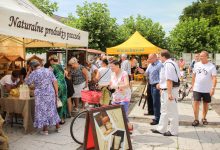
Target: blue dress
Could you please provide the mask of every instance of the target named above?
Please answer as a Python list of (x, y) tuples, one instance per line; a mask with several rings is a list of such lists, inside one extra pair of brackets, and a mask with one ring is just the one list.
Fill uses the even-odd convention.
[(27, 85), (28, 84), (29, 85), (33, 83), (35, 87), (34, 96), (35, 94), (35, 112), (34, 127), (39, 128), (43, 128), (41, 127), (45, 126), (55, 125), (60, 122), (60, 118), (57, 111), (55, 100), (56, 100), (55, 91), (53, 85), (53, 81), (57, 80), (56, 79), (54, 75), (49, 69), (44, 68), (40, 68), (38, 69), (33, 71), (25, 81)]

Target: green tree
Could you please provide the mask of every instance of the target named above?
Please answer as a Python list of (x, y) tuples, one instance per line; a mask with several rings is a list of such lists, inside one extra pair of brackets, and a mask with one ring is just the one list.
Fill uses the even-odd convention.
[(119, 27), (119, 32), (122, 32), (119, 34), (121, 34), (118, 39), (120, 41), (124, 41), (129, 38), (129, 36), (135, 32), (135, 31), (139, 31), (141, 34), (143, 36), (148, 40), (154, 44), (160, 47), (166, 47), (165, 38), (165, 31), (164, 31), (162, 26), (158, 23), (155, 23), (150, 19), (140, 15), (139, 15), (135, 18), (132, 16), (129, 17), (124, 19), (124, 23)]
[(209, 25), (211, 26), (215, 26), (220, 25), (220, 1), (218, 0), (200, 0), (196, 2), (191, 3), (193, 4), (187, 7), (183, 10), (183, 14), (180, 16), (180, 20), (182, 20), (182, 21), (190, 17), (193, 18), (205, 18), (209, 20)]
[(187, 20), (181, 21), (177, 25), (170, 33), (170, 35), (168, 39), (169, 46), (172, 51), (177, 53), (186, 52), (188, 53), (197, 51), (206, 50), (210, 52), (211, 52), (215, 51), (219, 49), (219, 31), (219, 27), (217, 27), (213, 28), (209, 27), (209, 20), (203, 18), (201, 19), (197, 19), (188, 18)]
[(64, 23), (70, 26), (78, 28), (82, 30), (90, 32), (89, 33), (89, 46), (90, 48), (99, 49), (103, 51), (105, 51), (106, 47), (114, 46), (115, 42), (115, 38), (118, 27), (116, 23), (116, 19), (110, 17), (110, 12), (108, 8), (107, 4), (94, 2), (92, 3), (84, 2), (84, 6), (77, 6), (77, 8), (76, 12), (78, 16), (78, 18), (75, 17), (70, 14), (67, 20), (64, 20)]
[(36, 7), (46, 14), (50, 16), (52, 16), (54, 12), (56, 12), (58, 10), (58, 6), (56, 2), (50, 2), (50, 0), (30, 0)]

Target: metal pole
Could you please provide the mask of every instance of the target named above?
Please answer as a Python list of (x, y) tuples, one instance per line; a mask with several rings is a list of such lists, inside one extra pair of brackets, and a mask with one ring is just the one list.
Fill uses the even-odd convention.
[[(23, 56), (25, 62), (26, 60), (26, 51), (24, 37), (23, 39)], [(24, 64), (23, 63), (23, 65), (24, 65)], [(22, 65), (22, 67), (23, 67), (23, 66)]]
[(66, 51), (65, 49), (66, 53), (66, 69), (68, 65), (68, 55), (67, 44), (66, 45)]

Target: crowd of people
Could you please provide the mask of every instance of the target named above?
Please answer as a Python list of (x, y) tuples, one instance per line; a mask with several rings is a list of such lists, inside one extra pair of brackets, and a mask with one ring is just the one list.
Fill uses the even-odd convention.
[[(18, 88), (20, 84), (26, 84), (30, 86), (34, 86), (35, 108), (34, 127), (38, 128), (42, 128), (41, 134), (48, 135), (48, 126), (56, 126), (56, 132), (59, 132), (60, 126), (65, 123), (65, 119), (71, 117), (71, 111), (78, 111), (85, 108), (85, 102), (82, 101), (81, 96), (82, 98), (81, 91), (84, 90), (88, 90), (89, 84), (96, 83), (98, 84), (98, 88), (102, 91), (102, 96), (99, 103), (103, 106), (110, 105), (123, 105), (127, 116), (128, 112), (129, 103), (131, 98), (131, 92), (129, 84), (129, 75), (128, 70), (125, 71), (121, 69), (121, 62), (114, 60), (107, 60), (105, 55), (101, 55), (101, 56), (89, 61), (87, 65), (84, 66), (78, 63), (78, 60), (74, 57), (70, 59), (66, 68), (63, 68), (59, 61), (58, 57), (55, 55), (51, 55), (48, 60), (49, 63), (43, 66), (38, 60), (34, 60), (27, 62), (27, 66), (26, 71), (22, 70), (23, 72), (13, 71), (11, 75), (7, 75), (0, 80), (1, 86), (5, 93), (9, 93), (11, 89)], [(125, 69), (131, 69), (129, 61), (124, 61), (128, 57), (125, 55), (121, 57), (124, 64), (127, 68)], [(58, 99), (62, 102), (62, 106), (57, 107)], [(133, 129), (133, 125), (128, 124), (130, 130)], [(79, 102), (82, 102), (82, 107), (79, 107)], [(114, 91), (112, 93), (109, 91)], [(112, 96), (112, 101), (110, 101)]]
[[(155, 129), (151, 129), (153, 133), (159, 133), (165, 136), (172, 136), (178, 134), (179, 119), (177, 106), (178, 104), (178, 88), (183, 77), (183, 76), (187, 70), (185, 62), (181, 57), (179, 61), (174, 61), (171, 57), (170, 53), (166, 50), (163, 50), (160, 55), (160, 60), (156, 54), (150, 54), (148, 58), (148, 62), (149, 64), (146, 71), (142, 69), (138, 69), (139, 73), (144, 73), (148, 78), (148, 88), (147, 93), (148, 107), (146, 115), (154, 115), (154, 120), (149, 124), (153, 125), (157, 125)], [(208, 123), (206, 116), (208, 111), (208, 105), (211, 101), (211, 98), (214, 94), (217, 81), (216, 75), (217, 75), (216, 67), (210, 62), (208, 58), (209, 56), (207, 51), (203, 51), (199, 54), (195, 54), (194, 59), (190, 65), (188, 69), (188, 74), (191, 74), (192, 77), (192, 81), (190, 89), (193, 91), (193, 101), (194, 121), (192, 122), (192, 126), (197, 126), (200, 124), (199, 119), (199, 106), (201, 101), (203, 101), (203, 109), (201, 121), (202, 125), (207, 125)]]
[[(100, 101), (100, 106), (115, 105), (122, 105), (125, 111), (129, 131), (133, 132), (133, 126), (128, 119), (128, 113), (131, 96), (131, 86), (130, 82), (133, 78), (133, 74), (138, 72), (144, 74), (147, 78), (147, 101), (148, 107), (145, 115), (154, 115), (154, 118), (150, 124), (153, 125), (158, 125), (151, 131), (155, 133), (160, 133), (166, 136), (178, 135), (178, 128), (179, 124), (177, 104), (178, 94), (178, 89), (182, 75), (181, 71), (185, 70), (185, 63), (182, 58), (178, 61), (171, 60), (171, 53), (167, 50), (162, 50), (160, 55), (154, 54), (150, 54), (147, 58), (142, 56), (141, 67), (133, 55), (129, 61), (127, 54), (122, 54), (120, 59), (109, 59), (103, 54), (99, 57), (94, 58), (85, 65), (79, 64), (77, 58), (73, 57), (68, 62), (68, 66), (64, 69), (59, 63), (58, 57), (55, 55), (51, 55), (48, 60), (50, 65), (44, 66), (37, 60), (33, 60), (26, 65), (28, 69), (26, 74), (22, 76), (23, 79), (19, 79), (19, 74), (13, 71), (11, 75), (7, 75), (0, 80), (0, 84), (7, 91), (18, 86), (20, 82), (24, 80), (26, 84), (30, 85), (34, 84), (35, 108), (35, 113), (34, 126), (37, 128), (43, 128), (41, 133), (48, 136), (48, 127), (53, 125), (56, 126), (56, 131), (59, 132), (60, 126), (65, 123), (65, 119), (71, 117), (71, 111), (78, 111), (85, 108), (86, 103), (82, 101), (81, 90), (95, 90), (98, 88), (102, 94)], [(202, 123), (206, 125), (208, 122), (206, 116), (208, 109), (208, 105), (211, 101), (211, 96), (214, 94), (216, 85), (216, 69), (214, 65), (208, 61), (208, 52), (203, 51), (199, 54), (195, 54), (195, 58), (190, 65), (188, 69), (188, 73), (192, 74), (192, 88), (194, 100), (193, 106), (194, 110), (194, 119), (193, 126), (199, 126), (199, 121), (198, 114), (200, 101), (203, 101), (203, 110)], [(62, 102), (62, 106), (57, 108), (58, 99)], [(82, 107), (80, 108), (79, 105), (81, 101)]]

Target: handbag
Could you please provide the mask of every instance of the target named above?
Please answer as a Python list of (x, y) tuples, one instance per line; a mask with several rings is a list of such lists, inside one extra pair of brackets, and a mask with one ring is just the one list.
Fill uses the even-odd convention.
[(108, 70), (102, 75), (98, 81), (89, 81), (88, 84), (89, 90), (94, 91), (98, 91), (102, 90), (98, 88), (98, 83), (107, 73), (110, 69), (108, 67)]
[(112, 95), (116, 90), (115, 89), (111, 89), (107, 88)]
[(62, 101), (61, 102), (60, 98), (57, 97), (57, 108), (59, 108), (63, 106)]

